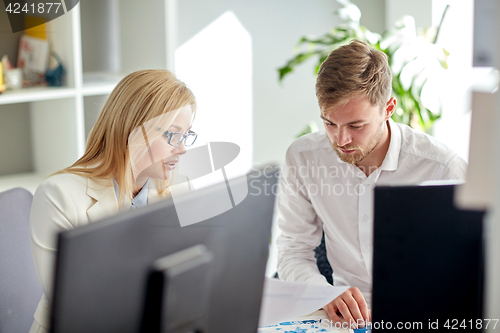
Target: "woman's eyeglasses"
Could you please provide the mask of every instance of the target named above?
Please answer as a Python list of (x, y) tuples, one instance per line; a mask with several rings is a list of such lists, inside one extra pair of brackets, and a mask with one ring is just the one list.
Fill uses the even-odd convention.
[(187, 134), (186, 134), (179, 132), (175, 132), (165, 131), (163, 135), (167, 138), (167, 143), (174, 147), (179, 146), (184, 140), (184, 146), (188, 147), (192, 145), (193, 145), (197, 138), (197, 134), (193, 131), (189, 130)]

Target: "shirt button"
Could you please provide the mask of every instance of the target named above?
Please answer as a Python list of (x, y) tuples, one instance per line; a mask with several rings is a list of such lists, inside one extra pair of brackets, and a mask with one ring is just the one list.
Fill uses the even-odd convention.
[(368, 252), (372, 250), (372, 247), (370, 246), (365, 246), (364, 249), (365, 252)]
[(370, 218), (366, 215), (365, 214), (362, 218), (363, 223), (364, 222), (367, 222), (369, 219)]

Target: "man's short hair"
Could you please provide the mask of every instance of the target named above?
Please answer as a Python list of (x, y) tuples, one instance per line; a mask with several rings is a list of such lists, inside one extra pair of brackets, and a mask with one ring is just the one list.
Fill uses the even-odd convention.
[(387, 102), (390, 98), (392, 90), (391, 82), (392, 76), (388, 62), (388, 58), (386, 54), (373, 48), (366, 43), (358, 40), (353, 40), (348, 44), (343, 46), (331, 52), (327, 59), (321, 64), (316, 83), (316, 95), (318, 100), (319, 108), (323, 111), (338, 105), (346, 104), (350, 99), (362, 96), (367, 96), (370, 102), (374, 105), (380, 106), (384, 109)]

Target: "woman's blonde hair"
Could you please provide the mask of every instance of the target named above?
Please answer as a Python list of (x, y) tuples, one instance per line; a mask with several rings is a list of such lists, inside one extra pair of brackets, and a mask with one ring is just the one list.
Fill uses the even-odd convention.
[(337, 105), (347, 103), (350, 99), (362, 96), (367, 96), (371, 104), (384, 108), (391, 95), (392, 89), (392, 74), (388, 62), (388, 58), (386, 54), (373, 48), (365, 42), (353, 39), (350, 43), (339, 48), (331, 52), (327, 58), (322, 64), (318, 73), (316, 85), (316, 94), (319, 106), (322, 112)]
[[(165, 70), (141, 70), (129, 74), (120, 81), (108, 97), (88, 138), (85, 154), (71, 166), (56, 173), (71, 173), (90, 178), (96, 178), (111, 182), (113, 177), (119, 185), (119, 202), (132, 199), (134, 180), (132, 172), (128, 144), (129, 135), (136, 129), (152, 119), (168, 112), (177, 110), (183, 107), (191, 105), (195, 113), (195, 98), (190, 89), (170, 72)], [(167, 191), (167, 183), (158, 187), (159, 194), (164, 195)]]

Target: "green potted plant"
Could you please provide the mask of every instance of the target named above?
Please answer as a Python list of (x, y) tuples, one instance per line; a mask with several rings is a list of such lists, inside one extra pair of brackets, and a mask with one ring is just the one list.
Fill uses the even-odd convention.
[[(398, 100), (398, 107), (393, 116), (394, 121), (404, 123), (427, 132), (431, 131), (434, 121), (440, 118), (442, 106), (438, 98), (433, 109), (429, 108), (425, 100), (425, 88), (428, 81), (437, 78), (442, 71), (448, 67), (446, 62), (449, 52), (435, 44), (440, 29), (427, 28), (417, 32), (413, 18), (409, 16), (404, 17), (395, 24), (394, 28), (386, 31), (382, 35), (372, 32), (360, 24), (361, 12), (357, 6), (348, 0), (336, 0), (343, 6), (335, 12), (343, 22), (322, 36), (316, 37), (305, 36), (300, 38), (295, 48), (293, 57), (282, 67), (278, 69), (280, 82), (298, 66), (310, 58), (318, 58), (314, 70), (316, 75), (321, 64), (332, 51), (341, 46), (347, 44), (353, 39), (358, 39), (366, 42), (376, 49), (385, 53), (388, 57), (393, 77), (392, 84), (393, 96)], [(445, 15), (444, 13), (439, 27)]]

